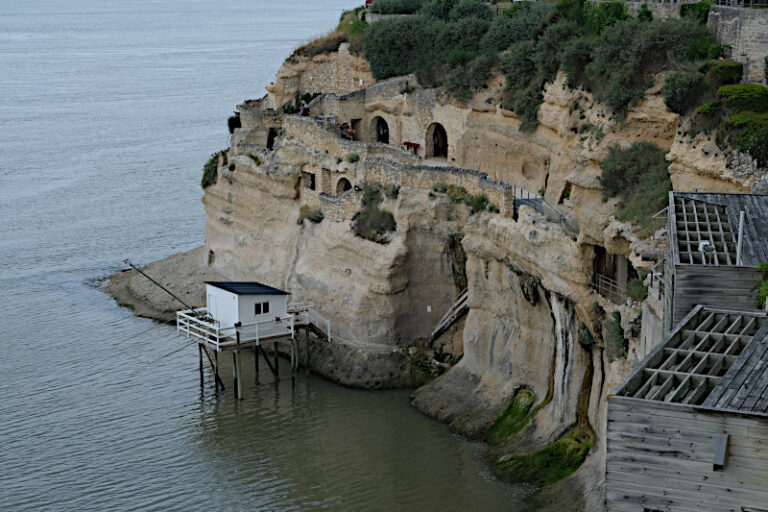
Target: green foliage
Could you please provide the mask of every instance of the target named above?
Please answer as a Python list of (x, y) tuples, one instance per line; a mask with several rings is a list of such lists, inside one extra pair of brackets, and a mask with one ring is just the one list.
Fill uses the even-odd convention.
[(641, 21), (645, 21), (648, 22), (653, 20), (653, 15), (646, 2), (644, 2), (641, 6), (638, 12), (637, 19)]
[(602, 161), (600, 182), (605, 187), (607, 197), (620, 197), (618, 220), (635, 222), (644, 227), (649, 227), (651, 215), (666, 206), (668, 194), (672, 187), (664, 151), (649, 142), (637, 142), (625, 150), (616, 144), (609, 148), (609, 155)]
[(452, 8), (449, 14), (449, 20), (457, 20), (467, 18), (484, 19), (490, 21), (493, 17), (493, 13), (490, 9), (487, 4), (477, 0), (459, 0), (457, 4)]
[(661, 92), (668, 108), (673, 112), (680, 114), (684, 114), (693, 110), (701, 103), (703, 98), (712, 95), (713, 91), (705, 76), (699, 72), (671, 72), (667, 77)]
[(740, 151), (750, 154), (758, 163), (762, 167), (768, 167), (768, 114), (760, 114), (761, 117), (756, 121), (750, 124), (746, 129), (742, 131), (738, 138), (738, 143)]
[(301, 46), (294, 51), (291, 57), (312, 57), (323, 54), (336, 52), (341, 44), (342, 43), (347, 41), (347, 38), (345, 34), (337, 32), (333, 32)]
[(412, 14), (418, 11), (425, 4), (425, 0), (377, 0), (371, 5), (370, 9), (371, 13), (388, 15), (389, 14)]
[(529, 413), (535, 401), (535, 396), (533, 391), (528, 388), (521, 388), (513, 398), (507, 407), (485, 434), (485, 441), (493, 445), (497, 445), (509, 439), (522, 429), (526, 425), (530, 419)]
[(724, 85), (718, 89), (718, 95), (723, 103), (734, 112), (742, 112), (746, 111), (759, 112), (764, 112), (768, 111), (768, 89), (761, 85), (753, 84)]
[(233, 134), (235, 129), (237, 129), (241, 127), (241, 122), (239, 114), (240, 113), (233, 115), (228, 118), (228, 124), (229, 134)]
[(621, 316), (619, 311), (614, 311), (611, 316), (605, 319), (602, 326), (604, 339), (608, 350), (609, 359), (612, 360), (622, 358), (626, 355), (627, 341), (624, 337), (624, 332), (621, 323)]
[(203, 166), (203, 175), (201, 183), (202, 188), (204, 189), (212, 185), (216, 184), (217, 180), (217, 170), (219, 157), (219, 153), (214, 153), (209, 159)]
[(727, 59), (720, 59), (706, 62), (699, 69), (699, 71), (706, 74), (707, 81), (716, 86), (720, 86), (728, 84), (737, 84), (741, 81), (743, 74), (743, 64)]
[(450, 68), (455, 68), (458, 66), (464, 66), (475, 58), (475, 53), (470, 51), (466, 50), (455, 49), (448, 53), (446, 60), (447, 63)]
[(376, 183), (368, 183), (363, 186), (362, 209), (354, 215), (353, 220), (352, 229), (356, 236), (381, 244), (387, 244), (390, 240), (388, 233), (396, 231), (396, 222), (392, 213), (378, 208), (379, 204), (383, 201), (381, 185)]
[(262, 163), (261, 159), (257, 155), (249, 154), (248, 156), (250, 157), (255, 164), (255, 165), (260, 166)]
[(553, 3), (517, 2), (514, 9), (505, 10), (504, 15), (495, 19), (480, 42), (480, 50), (496, 52), (505, 50), (513, 43), (531, 39), (534, 31), (553, 13)]
[(593, 436), (575, 429), (543, 449), (528, 455), (518, 456), (497, 464), (494, 468), (495, 474), (503, 480), (514, 483), (525, 483), (540, 487), (550, 485), (561, 480), (576, 471), (585, 460), (594, 442)]
[(756, 298), (757, 302), (757, 307), (764, 311), (766, 303), (766, 299), (768, 296), (768, 262), (763, 262), (758, 265), (758, 269), (761, 274), (761, 279), (758, 283), (753, 290), (757, 290), (757, 294)]
[(318, 208), (311, 208), (305, 205), (300, 208), (300, 217), (309, 220), (314, 223), (320, 223), (324, 219), (324, 215), (322, 211)]
[(636, 301), (642, 301), (646, 299), (648, 295), (648, 288), (644, 285), (642, 279), (634, 278), (627, 283), (627, 289), (626, 287), (627, 294), (630, 298)]
[(702, 25), (706, 25), (707, 24), (710, 8), (714, 4), (712, 2), (704, 0), (697, 3), (687, 4), (680, 5), (680, 14), (681, 18), (685, 18), (693, 20)]
[(619, 21), (628, 20), (630, 16), (627, 10), (625, 2), (620, 1), (607, 1), (597, 3), (589, 8), (589, 31), (596, 34), (601, 34), (605, 28)]
[(767, 84), (768, 82), (768, 57), (767, 55), (764, 59), (764, 77)]
[(466, 65), (462, 65), (456, 66), (446, 79), (444, 86), (447, 92), (461, 103), (466, 104), (477, 90), (484, 85), (486, 81), (490, 78), (493, 57), (488, 55), (484, 55), (474, 59)]
[(582, 347), (590, 347), (595, 344), (594, 338), (589, 329), (585, 325), (581, 330), (579, 336), (579, 341)]
[(470, 194), (463, 186), (450, 185), (441, 182), (432, 186), (432, 193), (445, 193), (451, 201), (457, 204), (467, 204), (476, 213), (484, 211), (495, 213), (499, 211), (497, 206), (492, 203), (484, 194), (474, 195)]
[(355, 163), (359, 161), (361, 159), (360, 158), (359, 154), (355, 153), (348, 154), (346, 158), (349, 163)]

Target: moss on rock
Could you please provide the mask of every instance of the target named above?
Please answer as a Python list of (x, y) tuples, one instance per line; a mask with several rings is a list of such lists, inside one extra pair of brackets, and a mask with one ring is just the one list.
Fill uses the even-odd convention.
[(530, 388), (523, 388), (517, 393), (504, 411), (490, 428), (485, 436), (485, 440), (492, 445), (497, 445), (507, 440), (521, 430), (527, 424), (531, 417), (529, 413), (535, 401), (535, 394)]

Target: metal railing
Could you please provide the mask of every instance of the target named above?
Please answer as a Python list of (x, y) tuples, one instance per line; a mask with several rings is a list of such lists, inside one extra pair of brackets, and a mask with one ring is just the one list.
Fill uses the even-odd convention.
[(626, 299), (626, 287), (609, 277), (601, 274), (595, 274), (593, 281), (591, 285), (594, 291), (605, 298), (616, 304), (622, 304)]
[(288, 305), (288, 313), (295, 316), (296, 320), (296, 325), (305, 325), (312, 324), (325, 334), (328, 342), (332, 341), (331, 326), (330, 320), (322, 316), (314, 309), (312, 304), (303, 303), (292, 303)]

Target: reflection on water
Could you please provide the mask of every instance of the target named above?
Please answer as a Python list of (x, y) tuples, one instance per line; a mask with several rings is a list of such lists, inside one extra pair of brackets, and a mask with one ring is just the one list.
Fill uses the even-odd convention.
[(360, 2), (352, 0), (268, 2), (264, 0), (141, 0), (126, 2), (95, 0), (0, 0), (0, 261), (0, 469), (0, 508), (13, 511), (68, 510), (521, 510), (515, 490), (493, 481), (486, 472), (481, 446), (453, 437), (444, 425), (425, 418), (409, 406), (407, 391), (363, 392), (340, 387), (311, 376), (269, 384), (265, 367), (260, 386), (254, 382), (253, 359), (245, 357), (245, 400), (235, 401), (231, 389), (231, 360), (224, 358), (226, 391), (215, 395), (209, 372), (204, 390), (199, 387), (196, 349), (170, 326), (134, 317), (94, 287), (126, 257), (142, 263), (203, 243), (204, 214), (200, 199), (200, 169), (210, 153), (228, 145), (226, 118), (238, 101), (258, 95), (292, 47), (335, 24), (339, 12)]

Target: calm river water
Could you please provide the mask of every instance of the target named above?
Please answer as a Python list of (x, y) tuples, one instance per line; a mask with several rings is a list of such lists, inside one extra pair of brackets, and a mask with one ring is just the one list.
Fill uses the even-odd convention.
[(257, 386), (249, 379), (242, 403), (233, 399), (230, 388), (216, 396), (210, 384), (199, 390), (196, 350), (168, 326), (133, 317), (97, 288), (101, 278), (121, 268), (125, 256), (142, 263), (199, 245), (204, 241), (204, 215), (199, 184), (202, 164), (211, 153), (228, 145), (226, 119), (238, 101), (259, 96), (291, 49), (332, 27), (342, 9), (352, 7), (361, 0), (217, 0), (0, 0), (0, 381), (0, 509), (12, 511), (370, 510), (521, 510), (524, 500), (514, 489), (491, 480), (483, 463), (482, 447), (451, 435), (443, 424), (427, 419), (409, 406), (408, 391), (364, 392), (343, 388), (314, 377)]

